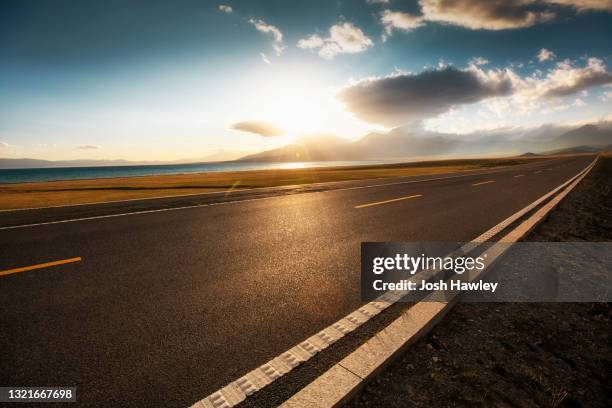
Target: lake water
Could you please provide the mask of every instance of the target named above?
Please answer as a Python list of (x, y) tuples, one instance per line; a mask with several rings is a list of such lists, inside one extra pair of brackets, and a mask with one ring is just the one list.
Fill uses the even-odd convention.
[(220, 163), (203, 163), (168, 165), (146, 165), (124, 166), (42, 168), (22, 169), (0, 169), (0, 183), (13, 183), (84, 179), (110, 178), (140, 176), (198, 173), (212, 172), (280, 169), (343, 166), (366, 165), (386, 163), (385, 161), (328, 161), (326, 162), (267, 163), (224, 162)]

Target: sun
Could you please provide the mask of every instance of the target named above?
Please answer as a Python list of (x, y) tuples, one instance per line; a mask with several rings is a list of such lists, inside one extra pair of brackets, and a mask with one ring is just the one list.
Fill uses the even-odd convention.
[(287, 136), (294, 138), (304, 134), (324, 130), (332, 118), (334, 107), (334, 94), (332, 90), (323, 85), (310, 75), (303, 73), (294, 72), (276, 75), (258, 82), (250, 95), (250, 103), (253, 111), (249, 116), (272, 123), (284, 130)]

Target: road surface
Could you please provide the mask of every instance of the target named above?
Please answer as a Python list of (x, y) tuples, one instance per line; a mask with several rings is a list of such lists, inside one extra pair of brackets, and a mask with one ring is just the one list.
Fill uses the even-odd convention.
[[(455, 175), (352, 182), (288, 194), (286, 188), (255, 193), (239, 193), (240, 201), (221, 195), (168, 200), (98, 205), (0, 213), (0, 340), (0, 386), (77, 386), (78, 405), (186, 407), (360, 307), (359, 278), (360, 243), (366, 241), (468, 241), (577, 174), (593, 160), (592, 156), (581, 156)], [(213, 205), (122, 215), (122, 211), (145, 210), (217, 202)], [(28, 266), (76, 258), (74, 262), (34, 269)], [(12, 228), (8, 226), (63, 220), (64, 222)], [(103, 216), (91, 219), (70, 221), (71, 213), (75, 217)]]

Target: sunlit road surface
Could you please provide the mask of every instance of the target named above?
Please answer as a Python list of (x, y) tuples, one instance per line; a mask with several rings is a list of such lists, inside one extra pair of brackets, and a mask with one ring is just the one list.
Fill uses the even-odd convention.
[[(225, 204), (0, 230), (0, 271), (20, 271), (0, 276), (0, 386), (77, 386), (77, 405), (186, 407), (361, 306), (359, 288), (360, 243), (364, 241), (468, 241), (578, 173), (593, 157), (575, 157), (479, 172), (466, 176), (414, 183), (383, 185), (384, 181), (354, 182), (356, 188), (276, 196)], [(0, 218), (1, 225), (13, 225), (18, 218), (30, 223), (48, 221), (51, 213), (40, 210), (24, 214), (4, 213)], [(28, 269), (33, 266), (76, 258), (81, 260)], [(61, 210), (63, 220), (71, 208)]]

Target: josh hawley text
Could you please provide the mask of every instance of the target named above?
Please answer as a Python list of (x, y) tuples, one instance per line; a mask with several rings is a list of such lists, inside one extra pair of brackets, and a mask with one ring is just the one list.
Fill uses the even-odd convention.
[(444, 291), (448, 290), (467, 291), (491, 291), (493, 294), (497, 288), (498, 283), (483, 282), (482, 280), (474, 282), (465, 282), (458, 279), (456, 280), (430, 282), (423, 280), (420, 282), (416, 282), (408, 280), (402, 280), (398, 282), (385, 282), (382, 280), (373, 280), (373, 288), (377, 291)]

